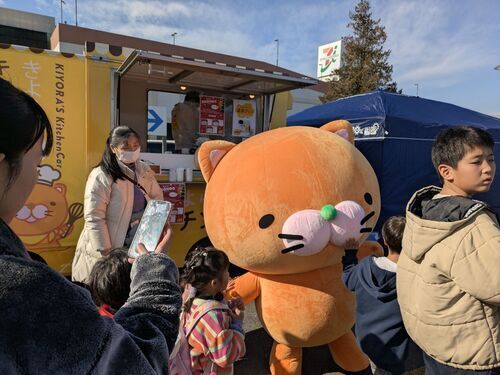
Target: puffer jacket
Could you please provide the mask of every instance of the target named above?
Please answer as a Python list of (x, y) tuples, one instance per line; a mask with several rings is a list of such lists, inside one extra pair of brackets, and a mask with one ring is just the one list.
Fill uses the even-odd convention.
[(403, 250), (399, 259), (397, 274), (397, 292), (403, 320), (408, 333), (427, 355), (441, 363), (464, 370), (484, 370), (500, 367), (500, 229), (497, 219), (484, 203), (467, 198), (452, 196), (432, 199), (441, 189), (432, 186), (417, 191), (407, 206), (407, 222), (403, 239)]
[[(116, 182), (99, 167), (92, 170), (87, 180), (84, 201), (84, 216), (85, 224), (77, 245), (72, 267), (72, 280), (86, 283), (91, 270), (101, 256), (101, 251), (122, 247), (124, 243), (131, 219), (134, 199), (134, 184), (128, 180), (118, 179)], [(156, 180), (153, 172), (145, 162), (137, 161), (135, 167), (138, 182), (146, 191), (149, 199), (163, 200), (163, 193)], [(133, 179), (135, 174), (120, 162), (123, 172)]]

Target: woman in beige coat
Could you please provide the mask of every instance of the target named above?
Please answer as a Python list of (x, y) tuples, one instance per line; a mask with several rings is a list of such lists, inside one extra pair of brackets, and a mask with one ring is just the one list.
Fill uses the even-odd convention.
[(86, 283), (91, 270), (93, 266), (101, 256), (108, 254), (112, 249), (130, 245), (132, 239), (145, 207), (148, 199), (163, 200), (163, 195), (152, 171), (147, 164), (139, 160), (140, 150), (140, 140), (138, 134), (133, 130), (123, 125), (112, 130), (106, 142), (106, 147), (100, 164), (90, 172), (86, 185), (84, 203), (84, 215), (85, 225), (78, 242), (72, 268), (72, 280)]

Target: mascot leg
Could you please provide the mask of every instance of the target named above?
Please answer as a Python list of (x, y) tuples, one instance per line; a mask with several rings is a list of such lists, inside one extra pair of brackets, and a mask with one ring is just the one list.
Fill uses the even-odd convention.
[(301, 375), (302, 359), (302, 348), (289, 347), (289, 346), (275, 342), (274, 342), (271, 353), (270, 358), (270, 366), (271, 374), (276, 375)]
[(350, 330), (349, 332), (329, 344), (329, 349), (336, 364), (341, 367), (349, 373), (357, 373), (361, 374), (365, 373), (364, 371), (368, 370), (367, 374), (371, 374), (371, 370), (368, 369), (370, 364), (368, 357), (362, 352), (357, 343), (354, 335)]

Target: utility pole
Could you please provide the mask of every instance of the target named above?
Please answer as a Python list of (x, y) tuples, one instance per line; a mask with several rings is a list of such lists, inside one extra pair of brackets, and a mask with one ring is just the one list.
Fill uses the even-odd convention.
[(419, 83), (415, 83), (414, 86), (416, 86), (416, 96), (419, 97)]
[(77, 1), (79, 0), (75, 0), (75, 21), (77, 28), (78, 26), (78, 14)]
[(274, 41), (275, 41), (277, 45), (276, 60), (276, 66), (279, 66), (279, 39), (275, 39)]

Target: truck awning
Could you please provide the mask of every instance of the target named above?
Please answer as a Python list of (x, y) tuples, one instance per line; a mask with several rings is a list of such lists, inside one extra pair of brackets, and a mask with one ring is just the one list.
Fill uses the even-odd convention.
[(126, 79), (145, 80), (155, 85), (159, 85), (169, 91), (182, 92), (180, 87), (183, 86), (188, 89), (200, 89), (223, 93), (250, 95), (268, 95), (305, 87), (317, 84), (319, 81), (310, 77), (295, 77), (282, 72), (266, 70), (203, 60), (174, 55), (169, 55), (139, 50), (134, 50), (121, 65), (118, 69), (119, 76)]

